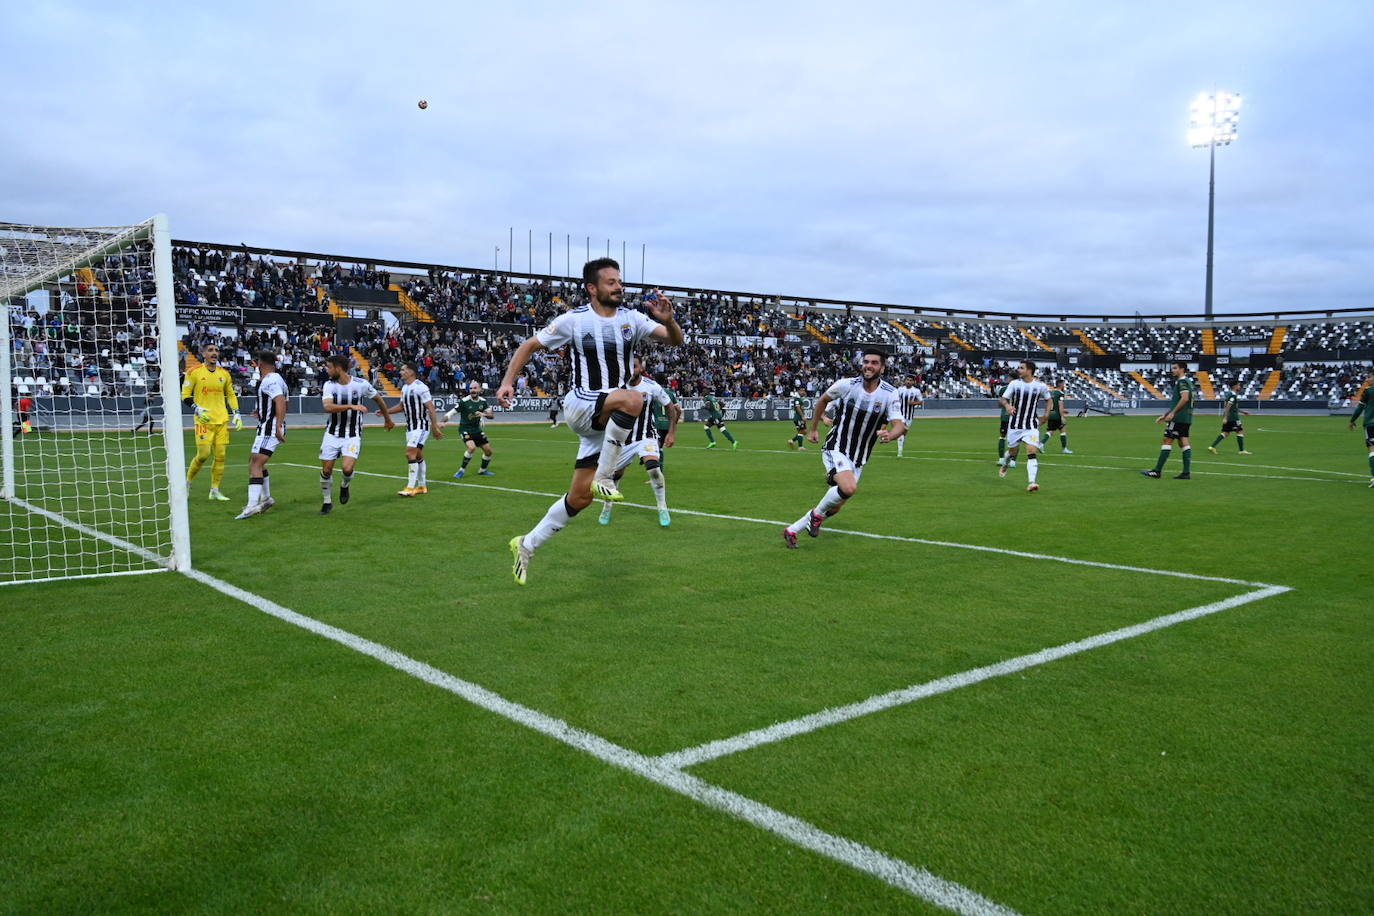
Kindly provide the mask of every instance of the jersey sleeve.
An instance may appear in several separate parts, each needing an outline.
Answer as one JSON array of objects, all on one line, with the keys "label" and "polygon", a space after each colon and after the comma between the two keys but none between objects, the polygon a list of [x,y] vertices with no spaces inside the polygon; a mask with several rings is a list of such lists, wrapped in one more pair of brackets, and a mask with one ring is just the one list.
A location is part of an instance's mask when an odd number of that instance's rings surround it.
[{"label": "jersey sleeve", "polygon": [[200,371],[200,367],[196,367],[186,374],[181,390],[181,397],[183,400],[192,397],[195,385],[195,379]]},{"label": "jersey sleeve", "polygon": [[223,389],[224,397],[231,410],[237,412],[239,408],[238,398],[233,386],[232,378],[226,371],[223,381]]},{"label": "jersey sleeve", "polygon": [[643,312],[635,311],[635,338],[636,342],[643,340],[651,336],[657,328],[662,326]]},{"label": "jersey sleeve", "polygon": [[375,387],[369,382],[365,381],[363,386],[362,397],[369,398],[375,398],[379,396],[379,394]]},{"label": "jersey sleeve", "polygon": [[556,349],[570,342],[573,335],[573,320],[572,313],[568,312],[558,316],[548,325],[536,333],[536,337],[542,346],[548,349]]},{"label": "jersey sleeve", "polygon": [[665,407],[671,403],[672,401],[667,392],[662,386],[655,384],[651,392],[651,396],[654,402]]},{"label": "jersey sleeve", "polygon": [[326,382],[322,389],[321,396],[321,401],[322,405],[326,405],[335,397],[333,388],[334,382]]},{"label": "jersey sleeve", "polygon": [[904,421],[901,408],[901,398],[894,393],[893,397],[888,398],[887,405],[887,422],[900,421]]},{"label": "jersey sleeve", "polygon": [[432,394],[427,385],[421,385],[419,388],[419,395],[421,403],[432,403],[433,399]]},{"label": "jersey sleeve", "polygon": [[850,389],[852,383],[851,379],[846,378],[837,380],[826,390],[825,395],[833,401],[843,397]]}]

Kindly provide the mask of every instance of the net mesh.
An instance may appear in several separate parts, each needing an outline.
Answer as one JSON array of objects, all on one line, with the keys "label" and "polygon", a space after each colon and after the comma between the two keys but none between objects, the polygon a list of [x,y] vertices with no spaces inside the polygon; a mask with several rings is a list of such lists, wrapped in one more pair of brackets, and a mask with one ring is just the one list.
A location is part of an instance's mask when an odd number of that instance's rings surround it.
[{"label": "net mesh", "polygon": [[0,224],[0,302],[7,302],[8,342],[3,378],[8,424],[4,440],[3,495],[0,505],[0,584],[29,581],[151,571],[166,568],[173,553],[166,453],[159,393],[161,371],[160,324],[151,227],[61,228]]}]

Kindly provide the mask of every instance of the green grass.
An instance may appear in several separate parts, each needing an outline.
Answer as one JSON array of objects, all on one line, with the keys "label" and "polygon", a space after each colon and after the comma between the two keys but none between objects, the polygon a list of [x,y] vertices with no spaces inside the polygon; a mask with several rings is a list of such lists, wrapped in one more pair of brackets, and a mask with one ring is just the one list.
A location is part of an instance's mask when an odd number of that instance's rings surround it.
[{"label": "green grass", "polygon": [[[1341,419],[1260,417],[1251,421],[1250,457],[1206,454],[1214,418],[1199,420],[1193,481],[1141,479],[1157,451],[1159,428],[1143,417],[1072,422],[1072,457],[1049,448],[1038,494],[1026,494],[1023,467],[997,479],[993,420],[920,420],[901,461],[881,445],[853,502],[826,526],[1288,585],[1293,591],[1015,674],[698,765],[692,773],[919,866],[1024,912],[1367,912],[1374,909],[1373,673],[1365,450]],[[14,586],[0,590],[0,836],[0,911],[138,910],[781,911],[928,912],[932,907],[867,876],[698,805],[176,575]],[[648,510],[621,506],[604,529],[591,509],[537,553],[527,588],[512,584],[506,540],[536,522],[553,498],[566,484],[574,449],[566,428],[492,427],[496,476],[446,484],[462,449],[455,436],[429,446],[430,494],[399,500],[405,467],[399,433],[369,432],[350,504],[318,516],[317,431],[297,430],[271,463],[276,509],[240,522],[248,434],[235,435],[225,504],[205,501],[209,469],[192,486],[193,553],[197,568],[648,755],[668,752],[1242,593],[1247,587],[828,532],[787,552],[775,526],[678,512],[666,530]],[[699,426],[687,426],[667,462],[670,506],[724,515],[793,521],[824,489],[819,454],[786,452],[790,426],[739,423],[740,451],[707,450]],[[637,468],[622,486],[632,502],[653,502]]]}]

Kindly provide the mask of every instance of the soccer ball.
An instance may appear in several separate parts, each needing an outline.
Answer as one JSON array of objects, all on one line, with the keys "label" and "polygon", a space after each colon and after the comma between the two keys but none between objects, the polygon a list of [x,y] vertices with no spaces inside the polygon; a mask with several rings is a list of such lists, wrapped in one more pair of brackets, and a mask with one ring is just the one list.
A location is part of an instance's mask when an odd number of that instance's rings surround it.
[{"label": "soccer ball", "polygon": [[427,100],[421,99],[418,103],[418,107],[423,110],[427,108],[428,104]]}]

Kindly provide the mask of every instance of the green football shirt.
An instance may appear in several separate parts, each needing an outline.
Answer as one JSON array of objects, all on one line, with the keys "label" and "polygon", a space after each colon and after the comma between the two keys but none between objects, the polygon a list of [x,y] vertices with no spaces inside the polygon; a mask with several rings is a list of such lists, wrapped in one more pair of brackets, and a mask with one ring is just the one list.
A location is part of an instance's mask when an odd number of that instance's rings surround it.
[{"label": "green football shirt", "polygon": [[794,397],[792,400],[792,409],[794,417],[794,421],[798,423],[805,422],[807,418],[806,412],[808,407],[807,400],[801,397]]},{"label": "green football shirt", "polygon": [[1239,422],[1240,418],[1239,395],[1236,391],[1227,390],[1223,396],[1224,412],[1224,420],[1227,422]]},{"label": "green football shirt", "polygon": [[[1362,412],[1364,426],[1369,427],[1374,426],[1374,384],[1370,384],[1363,392],[1360,398],[1356,413]],[[1352,415],[1352,421],[1356,418]]]},{"label": "green football shirt", "polygon": [[707,395],[704,400],[704,406],[711,418],[715,419],[719,419],[723,417],[723,412],[720,401],[712,395]]},{"label": "green football shirt", "polygon": [[[1005,395],[1008,385],[1004,385],[996,390],[994,397],[1001,398]],[[1000,420],[1007,420],[1009,417],[1008,411],[1003,406],[1000,411]]]},{"label": "green football shirt", "polygon": [[[650,398],[649,402],[653,421],[656,429],[662,431],[666,431],[669,427],[669,423],[664,405],[661,405],[655,398]],[[678,399],[675,393],[672,389],[665,386],[664,390],[668,397],[671,403],[678,404]]]},{"label": "green football shirt", "polygon": [[1056,420],[1061,419],[1061,402],[1064,396],[1064,392],[1056,388],[1052,388],[1049,393],[1051,401],[1049,412],[1049,417]]},{"label": "green football shirt", "polygon": [[481,423],[482,419],[481,414],[490,409],[489,402],[484,398],[473,399],[469,396],[459,400],[457,407],[460,417],[459,430],[461,434],[476,433],[482,430]]},{"label": "green football shirt", "polygon": [[[1178,409],[1173,418],[1175,422],[1188,424],[1192,422],[1196,396],[1196,391],[1193,381],[1189,378],[1185,377],[1174,381],[1172,399],[1170,405],[1170,410]],[[1178,408],[1184,391],[1189,392],[1188,403],[1181,408]]]}]

